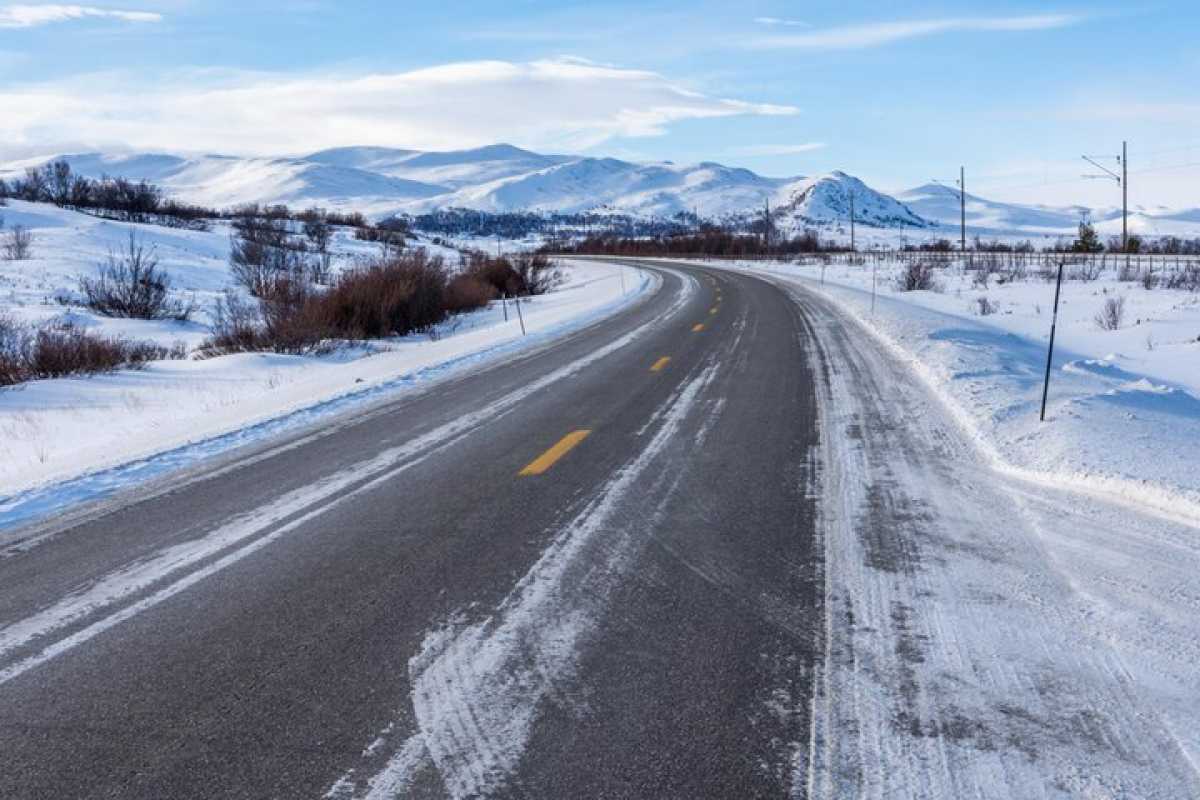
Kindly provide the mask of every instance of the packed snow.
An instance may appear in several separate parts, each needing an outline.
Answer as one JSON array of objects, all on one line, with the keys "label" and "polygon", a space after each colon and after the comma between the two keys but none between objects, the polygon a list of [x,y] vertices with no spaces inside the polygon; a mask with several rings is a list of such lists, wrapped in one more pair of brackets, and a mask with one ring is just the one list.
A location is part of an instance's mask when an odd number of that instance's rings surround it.
[{"label": "packed snow", "polygon": [[[35,381],[0,391],[0,525],[39,515],[67,503],[101,496],[124,486],[283,430],[306,425],[358,403],[379,398],[547,341],[636,300],[655,284],[650,274],[581,262],[565,263],[565,280],[553,293],[521,301],[526,337],[513,307],[500,305],[449,320],[432,333],[364,343],[323,355],[241,353],[214,358],[155,361],[143,368],[95,376]],[[179,342],[190,352],[207,337],[211,303],[232,281],[228,272],[229,228],[219,224],[206,233],[107,221],[45,205],[13,201],[0,211],[9,225],[25,225],[33,231],[33,259],[0,262],[0,311],[30,324],[65,321],[88,330],[169,345]],[[187,322],[104,318],[76,304],[79,275],[95,274],[111,250],[125,248],[131,230],[153,251],[171,277],[176,294],[196,303],[197,313]],[[376,246],[355,241],[348,231],[339,231],[332,250],[342,268],[378,252]],[[457,251],[425,243],[425,247],[456,262]]]},{"label": "packed snow", "polygon": [[[1196,469],[1195,442],[1200,441],[1200,293],[1162,288],[1147,289],[1138,281],[1121,282],[1113,269],[1093,281],[1067,280],[1063,283],[1046,423],[1038,422],[1055,287],[1042,276],[1031,274],[1009,282],[993,274],[985,288],[978,283],[977,273],[953,266],[937,272],[937,291],[899,291],[896,280],[902,265],[757,264],[741,261],[736,267],[785,277],[827,297],[897,352],[950,403],[995,461],[1012,469],[1200,520],[1200,472]],[[1124,318],[1119,330],[1101,330],[1095,318],[1109,298],[1124,298]],[[980,315],[981,298],[986,298],[991,313]]]}]

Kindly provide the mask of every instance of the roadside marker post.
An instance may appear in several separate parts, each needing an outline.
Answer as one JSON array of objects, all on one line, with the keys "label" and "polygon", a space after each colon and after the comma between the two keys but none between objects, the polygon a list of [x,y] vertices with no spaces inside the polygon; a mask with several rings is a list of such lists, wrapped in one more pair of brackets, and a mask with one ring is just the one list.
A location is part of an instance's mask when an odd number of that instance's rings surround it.
[{"label": "roadside marker post", "polygon": [[520,298],[516,298],[514,302],[519,320],[522,333],[522,337],[526,335],[526,329],[523,320],[523,315],[521,309],[521,305]]},{"label": "roadside marker post", "polygon": [[1056,331],[1056,327],[1063,272],[1065,261],[1061,260],[1058,267],[1052,322],[1046,367],[1040,417],[1040,421],[1045,422],[1048,393]]},{"label": "roadside marker post", "polygon": [[876,303],[877,285],[877,280],[878,260],[874,259],[872,263],[873,268],[872,273],[872,289],[871,314],[874,315]]}]

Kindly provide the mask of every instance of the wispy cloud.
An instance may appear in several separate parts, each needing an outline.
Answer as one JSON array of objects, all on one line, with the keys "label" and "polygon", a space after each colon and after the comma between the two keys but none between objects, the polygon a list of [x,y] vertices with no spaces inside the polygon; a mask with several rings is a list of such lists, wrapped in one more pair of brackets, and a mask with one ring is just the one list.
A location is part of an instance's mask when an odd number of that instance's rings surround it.
[{"label": "wispy cloud", "polygon": [[826,144],[822,142],[809,142],[797,144],[778,144],[749,146],[737,148],[734,152],[740,155],[749,156],[772,156],[795,155],[814,151],[826,148]]},{"label": "wispy cloud", "polygon": [[757,24],[775,27],[798,27],[807,28],[812,26],[808,23],[797,20],[766,16],[755,17],[753,21]]},{"label": "wispy cloud", "polygon": [[1011,32],[1045,30],[1072,26],[1084,20],[1082,16],[1070,14],[1043,14],[1037,15],[1002,17],[953,18],[888,22],[836,27],[794,33],[763,35],[752,37],[746,41],[746,45],[757,48],[783,48],[825,50],[869,48],[901,40],[959,31],[988,32]]},{"label": "wispy cloud", "polygon": [[528,62],[480,61],[451,63],[407,72],[311,76],[264,74],[223,76],[173,74],[160,85],[140,85],[128,76],[112,75],[0,91],[0,107],[23,109],[20,115],[0,115],[0,138],[11,150],[65,139],[104,148],[118,144],[147,149],[219,150],[236,153],[277,154],[351,144],[451,148],[506,141],[533,147],[583,149],[617,137],[657,137],[678,121],[746,115],[790,115],[798,112],[792,107],[709,96],[682,88],[658,73],[612,67],[574,58]]},{"label": "wispy cloud", "polygon": [[160,22],[163,18],[161,14],[150,12],[116,10],[76,5],[43,4],[39,5],[17,4],[0,6],[0,29],[27,28],[68,21],[89,18],[106,18],[132,22]]}]

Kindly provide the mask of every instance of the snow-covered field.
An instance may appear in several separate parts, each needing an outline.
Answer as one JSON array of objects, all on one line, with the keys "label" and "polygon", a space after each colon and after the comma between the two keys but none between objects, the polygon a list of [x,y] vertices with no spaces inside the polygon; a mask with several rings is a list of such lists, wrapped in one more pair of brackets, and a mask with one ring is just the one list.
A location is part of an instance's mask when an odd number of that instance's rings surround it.
[{"label": "snow-covered field", "polygon": [[[320,356],[245,353],[212,358],[154,362],[142,369],[89,377],[37,381],[0,391],[0,522],[28,518],[67,500],[93,497],[281,430],[310,423],[337,411],[540,343],[629,303],[653,284],[648,273],[570,261],[563,284],[553,293],[522,302],[527,336],[523,336],[513,308],[499,305],[451,320],[433,333],[375,342]],[[19,262],[0,261],[0,311],[32,324],[64,319],[89,330],[193,348],[207,336],[208,309],[218,294],[231,284],[227,263],[230,231],[223,225],[204,233],[108,222],[73,212],[15,201],[0,211],[9,226],[23,224],[34,232],[33,259]],[[69,303],[79,275],[95,272],[110,250],[124,247],[131,228],[155,252],[180,295],[195,300],[198,310],[191,322],[108,319]],[[333,247],[342,266],[378,251],[340,231]],[[426,245],[454,260],[456,251]]]},{"label": "snow-covered field", "polygon": [[[1038,420],[1055,285],[1035,275],[1011,283],[976,286],[973,274],[953,266],[938,273],[939,291],[900,292],[895,285],[900,265],[868,266],[765,265],[740,262],[734,268],[758,270],[799,282],[825,295],[886,343],[932,385],[998,466],[1029,476],[1151,506],[1166,513],[1200,519],[1200,478],[1195,447],[1200,438],[1200,293],[1158,288],[1149,291],[1136,282],[1120,282],[1112,271],[1093,281],[1064,281],[1046,423]],[[1108,298],[1125,298],[1125,318],[1119,331],[1101,330],[1094,319]],[[978,315],[980,296],[995,306],[994,314]],[[872,311],[872,281],[878,289]]]}]

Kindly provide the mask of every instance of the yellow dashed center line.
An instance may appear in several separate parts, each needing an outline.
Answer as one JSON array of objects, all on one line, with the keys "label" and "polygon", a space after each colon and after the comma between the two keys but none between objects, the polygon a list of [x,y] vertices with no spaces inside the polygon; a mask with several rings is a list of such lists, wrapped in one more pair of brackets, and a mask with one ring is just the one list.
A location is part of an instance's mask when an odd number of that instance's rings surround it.
[{"label": "yellow dashed center line", "polygon": [[662,357],[655,362],[651,367],[651,371],[656,372],[660,372],[667,366],[671,359],[670,357]]},{"label": "yellow dashed center line", "polygon": [[692,328],[693,332],[702,332],[705,328],[704,324],[697,324]]},{"label": "yellow dashed center line", "polygon": [[518,475],[523,476],[534,476],[543,474],[590,435],[591,430],[578,430],[570,433],[523,469]]},{"label": "yellow dashed center line", "polygon": [[719,312],[717,307],[713,307],[710,311],[710,315],[715,315]]}]

